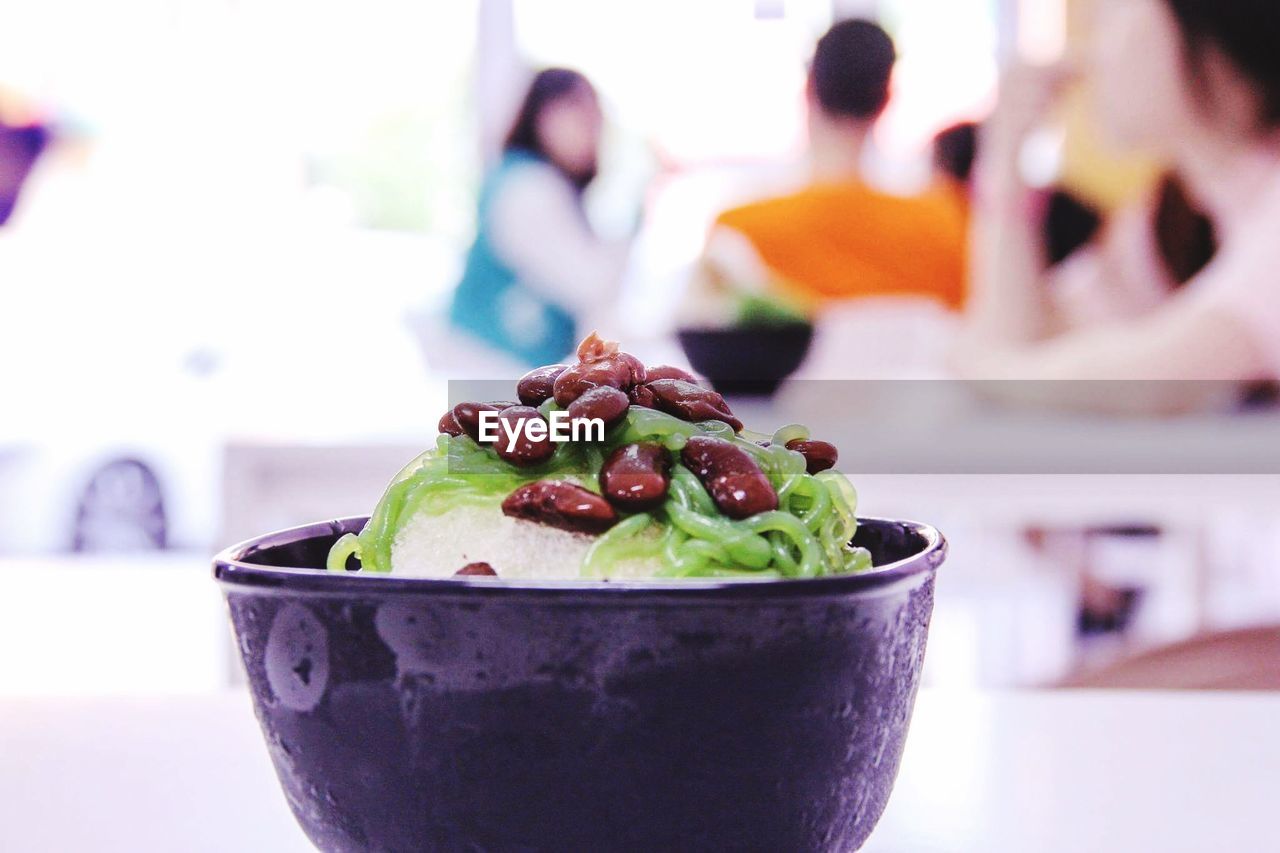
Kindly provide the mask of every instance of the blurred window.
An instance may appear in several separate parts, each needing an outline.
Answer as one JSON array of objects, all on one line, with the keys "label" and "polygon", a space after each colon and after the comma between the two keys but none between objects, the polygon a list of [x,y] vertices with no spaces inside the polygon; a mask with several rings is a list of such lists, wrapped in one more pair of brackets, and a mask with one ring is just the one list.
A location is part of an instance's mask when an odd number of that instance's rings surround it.
[{"label": "blurred window", "polygon": [[327,221],[378,228],[440,231],[461,243],[468,236],[477,168],[470,90],[479,0],[427,4],[414,0],[320,0],[116,0],[43,0],[7,9],[0,33],[0,83],[47,107],[62,126],[89,143],[93,184],[112,187],[113,213],[122,220],[175,217],[196,225],[303,211]]}]

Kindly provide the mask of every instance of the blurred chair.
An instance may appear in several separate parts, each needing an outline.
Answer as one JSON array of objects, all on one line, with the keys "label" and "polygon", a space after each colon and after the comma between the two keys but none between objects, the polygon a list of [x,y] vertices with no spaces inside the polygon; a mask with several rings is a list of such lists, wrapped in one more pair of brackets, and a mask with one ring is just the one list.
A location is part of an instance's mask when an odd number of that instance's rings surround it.
[{"label": "blurred chair", "polygon": [[167,514],[159,479],[149,465],[137,459],[123,458],[110,461],[94,472],[82,492],[77,505],[72,536],[72,550],[76,552],[114,552],[165,549],[168,541]]},{"label": "blurred chair", "polygon": [[1280,690],[1280,625],[1211,633],[1137,654],[1095,671],[1079,673],[1064,680],[1058,686],[1073,688],[1248,690]]}]

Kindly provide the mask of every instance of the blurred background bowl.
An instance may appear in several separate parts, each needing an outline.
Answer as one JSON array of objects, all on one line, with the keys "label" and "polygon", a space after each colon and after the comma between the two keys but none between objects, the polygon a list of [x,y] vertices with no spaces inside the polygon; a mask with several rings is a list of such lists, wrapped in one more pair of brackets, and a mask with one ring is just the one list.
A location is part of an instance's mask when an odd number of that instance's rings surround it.
[{"label": "blurred background bowl", "polygon": [[678,330],[678,339],[689,362],[696,372],[706,377],[718,392],[728,395],[772,396],[786,378],[795,372],[805,360],[813,339],[813,327],[806,322],[723,328],[691,328]]},{"label": "blurred background bowl", "polygon": [[315,572],[338,535],[362,528],[361,517],[274,533],[228,550],[215,560],[270,755],[295,816],[313,842],[326,851],[645,849],[851,850],[861,845],[876,824],[894,783],[919,681],[936,575],[946,544],[933,528],[910,523],[864,520],[854,542],[872,550],[878,569],[859,575],[796,581],[518,584]]}]

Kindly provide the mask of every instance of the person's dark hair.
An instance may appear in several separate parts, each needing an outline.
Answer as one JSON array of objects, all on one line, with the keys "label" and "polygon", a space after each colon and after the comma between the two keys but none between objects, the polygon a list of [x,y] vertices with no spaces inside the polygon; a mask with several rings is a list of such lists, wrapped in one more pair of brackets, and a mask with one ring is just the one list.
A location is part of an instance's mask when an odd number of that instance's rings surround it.
[{"label": "person's dark hair", "polygon": [[1071,257],[1078,250],[1092,242],[1100,229],[1103,221],[1101,213],[1093,206],[1063,187],[1056,187],[1050,191],[1046,200],[1042,230],[1047,265],[1051,268]]},{"label": "person's dark hair", "polygon": [[[537,156],[556,167],[548,155],[538,133],[538,121],[544,110],[554,102],[584,90],[594,92],[593,88],[587,78],[579,72],[565,68],[547,68],[537,73],[531,82],[503,145],[503,151],[520,151]],[[565,175],[581,191],[596,177],[593,169],[588,175]]]},{"label": "person's dark hair", "polygon": [[962,184],[969,184],[976,156],[978,131],[978,124],[971,122],[963,122],[951,126],[938,133],[934,139],[933,148],[934,165],[940,170]]},{"label": "person's dark hair", "polygon": [[1213,222],[1194,202],[1183,181],[1176,175],[1170,174],[1160,183],[1153,222],[1159,255],[1176,288],[1184,285],[1197,275],[1212,261],[1218,250],[1218,241]]},{"label": "person's dark hair", "polygon": [[[1158,256],[1175,290],[1186,285],[1212,261],[1218,250],[1218,241],[1212,221],[1194,203],[1183,182],[1171,172],[1160,181],[1151,224]],[[1096,207],[1060,186],[1050,193],[1046,207],[1043,229],[1047,265],[1053,267],[1072,256],[1079,249],[1092,242],[1100,230],[1103,222],[1102,214]]]},{"label": "person's dark hair", "polygon": [[873,119],[883,110],[888,101],[890,76],[896,59],[895,47],[889,35],[877,24],[862,19],[851,19],[835,23],[817,43],[810,71],[811,86],[814,97],[823,110],[832,115],[860,119]]},{"label": "person's dark hair", "polygon": [[1254,87],[1261,103],[1260,123],[1267,128],[1280,126],[1280,36],[1280,4],[1273,0],[1165,0],[1182,30],[1189,74],[1197,78],[1207,49],[1216,48],[1235,65]]}]

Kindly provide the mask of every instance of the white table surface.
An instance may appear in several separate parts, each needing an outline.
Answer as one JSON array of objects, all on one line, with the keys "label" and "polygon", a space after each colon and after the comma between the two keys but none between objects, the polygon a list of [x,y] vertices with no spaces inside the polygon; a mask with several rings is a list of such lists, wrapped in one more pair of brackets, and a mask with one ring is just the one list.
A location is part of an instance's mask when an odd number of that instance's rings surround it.
[{"label": "white table surface", "polygon": [[[1280,694],[1206,694],[1095,692],[988,693],[925,691],[921,695],[899,780],[887,812],[865,851],[1251,851],[1276,848],[1275,810],[1280,774]],[[158,698],[0,699],[0,851],[271,851],[279,853],[312,849],[294,824],[273,775],[245,694]]]},{"label": "white table surface", "polygon": [[209,555],[198,552],[165,551],[133,554],[0,556],[0,697],[15,696],[119,694],[146,695],[161,689],[171,694],[206,694],[230,685],[234,652],[223,595],[211,578]]}]

